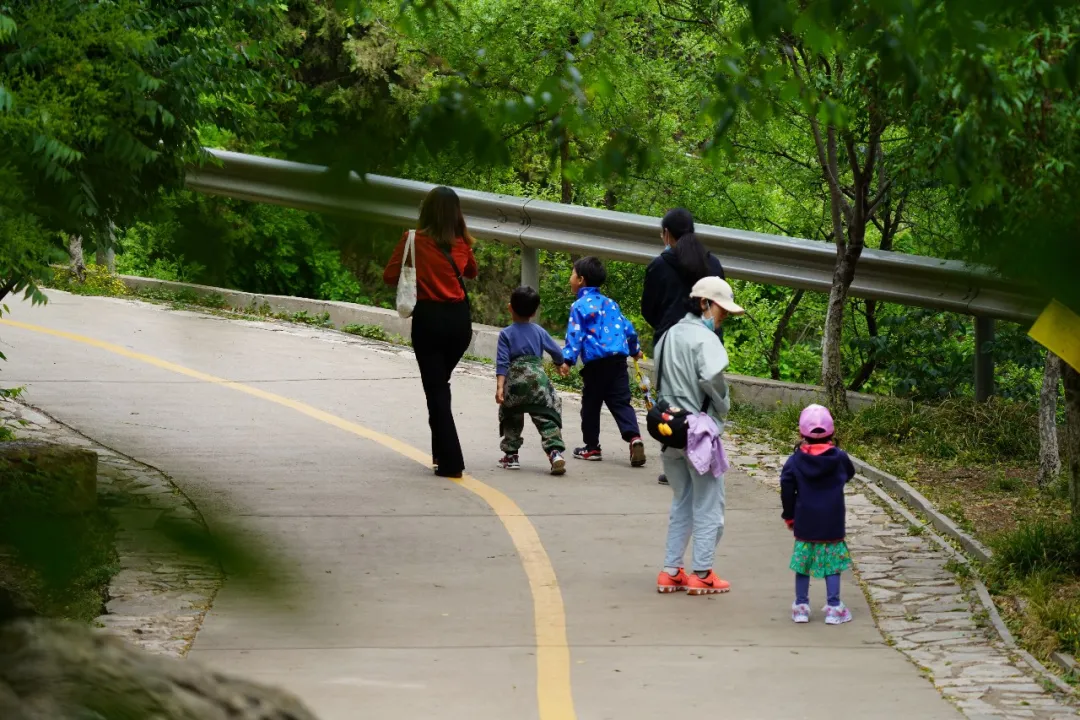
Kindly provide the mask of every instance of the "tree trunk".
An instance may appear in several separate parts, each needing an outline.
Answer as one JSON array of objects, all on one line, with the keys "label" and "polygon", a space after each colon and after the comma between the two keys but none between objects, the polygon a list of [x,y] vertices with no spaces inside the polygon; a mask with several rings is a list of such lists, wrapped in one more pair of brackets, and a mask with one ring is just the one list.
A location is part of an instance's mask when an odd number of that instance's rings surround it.
[{"label": "tree trunk", "polygon": [[99,246],[96,252],[96,256],[95,260],[98,265],[105,266],[110,274],[115,274],[116,270],[115,255],[115,251],[111,246],[107,248],[103,249]]},{"label": "tree trunk", "polygon": [[1062,373],[1065,395],[1065,455],[1068,466],[1067,470],[1070,505],[1073,520],[1080,521],[1080,372],[1065,363],[1062,363]]},{"label": "tree trunk", "polygon": [[567,175],[568,168],[570,160],[570,138],[567,130],[564,126],[561,133],[560,152],[561,197],[561,203],[566,204],[570,204],[573,199],[573,189],[572,184]]},{"label": "tree trunk", "polygon": [[848,413],[847,392],[843,377],[842,356],[842,335],[844,311],[848,295],[848,291],[854,271],[854,262],[849,253],[845,253],[837,264],[830,293],[822,346],[822,383],[830,409],[835,413]]},{"label": "tree trunk", "polygon": [[81,236],[74,235],[69,238],[68,248],[71,261],[70,267],[72,271],[80,281],[85,280],[85,273],[86,269]]},{"label": "tree trunk", "polygon": [[791,320],[804,294],[804,290],[800,289],[795,291],[787,306],[774,331],[772,347],[768,357],[771,378],[780,381],[779,360],[783,340]]},{"label": "tree trunk", "polygon": [[1055,354],[1047,350],[1044,369],[1044,377],[1040,394],[1039,425],[1040,439],[1038,485],[1042,487],[1057,479],[1062,470],[1057,427],[1057,409],[1059,394],[1059,388],[1062,372],[1062,362]]},{"label": "tree trunk", "polygon": [[[857,373],[855,377],[849,385],[848,390],[858,392],[871,377],[878,363],[878,352],[871,347],[870,354]],[[878,338],[878,330],[876,320],[876,301],[867,299],[865,302],[868,337],[873,338]]]}]

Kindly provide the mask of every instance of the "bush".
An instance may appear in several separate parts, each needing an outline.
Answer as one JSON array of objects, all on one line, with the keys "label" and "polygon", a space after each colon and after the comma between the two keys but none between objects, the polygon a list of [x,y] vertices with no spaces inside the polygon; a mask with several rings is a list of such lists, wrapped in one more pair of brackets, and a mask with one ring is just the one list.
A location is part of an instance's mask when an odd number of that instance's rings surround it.
[{"label": "bush", "polygon": [[994,551],[993,568],[998,576],[1009,576],[1022,579],[1041,573],[1056,573],[1080,577],[1080,521],[1038,521],[1022,525],[1015,530],[1001,535],[990,543]]},{"label": "bush", "polygon": [[104,265],[91,264],[86,266],[84,279],[80,280],[70,268],[55,269],[52,286],[56,289],[82,295],[105,296],[124,296],[129,294],[127,287],[119,277],[110,273]]}]

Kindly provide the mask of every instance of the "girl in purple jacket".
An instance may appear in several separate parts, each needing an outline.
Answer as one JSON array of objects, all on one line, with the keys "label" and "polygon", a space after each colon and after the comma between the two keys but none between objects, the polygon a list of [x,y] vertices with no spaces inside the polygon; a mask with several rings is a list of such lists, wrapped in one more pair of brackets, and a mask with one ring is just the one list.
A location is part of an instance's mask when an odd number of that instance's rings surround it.
[{"label": "girl in purple jacket", "polygon": [[811,576],[825,579],[828,603],[824,609],[826,624],[837,625],[852,620],[851,612],[840,599],[841,573],[852,566],[846,541],[844,487],[855,474],[853,464],[847,454],[836,446],[833,440],[835,430],[833,418],[826,407],[814,404],[803,409],[798,426],[803,440],[785,464],[781,474],[782,518],[795,535],[795,544],[789,568],[796,573],[796,595],[792,610],[792,620],[797,623],[808,623],[810,618],[809,589]]}]

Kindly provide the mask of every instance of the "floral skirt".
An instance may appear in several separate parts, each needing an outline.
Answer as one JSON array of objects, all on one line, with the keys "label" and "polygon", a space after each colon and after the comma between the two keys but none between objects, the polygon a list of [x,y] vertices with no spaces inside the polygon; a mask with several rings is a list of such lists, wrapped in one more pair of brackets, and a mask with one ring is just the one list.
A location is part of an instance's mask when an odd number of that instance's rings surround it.
[{"label": "floral skirt", "polygon": [[840,573],[852,566],[851,558],[846,542],[842,541],[829,543],[817,542],[809,542],[796,540],[789,567],[793,571],[800,574],[821,578]]}]

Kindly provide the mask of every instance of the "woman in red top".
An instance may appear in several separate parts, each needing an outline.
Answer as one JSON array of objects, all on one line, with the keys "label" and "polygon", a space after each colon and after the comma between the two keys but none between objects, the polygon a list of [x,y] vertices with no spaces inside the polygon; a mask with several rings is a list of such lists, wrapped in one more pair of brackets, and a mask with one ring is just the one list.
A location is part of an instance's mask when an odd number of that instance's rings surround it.
[{"label": "woman in red top", "polygon": [[[449,187],[436,187],[426,197],[422,205],[415,239],[417,282],[417,302],[412,318],[412,342],[427,401],[435,474],[444,477],[460,478],[464,470],[464,461],[451,407],[450,376],[470,344],[472,333],[469,303],[463,279],[477,277],[477,265],[472,249],[474,241],[467,230],[457,194]],[[384,282],[396,287],[400,276],[407,231],[397,245],[384,272]]]}]

